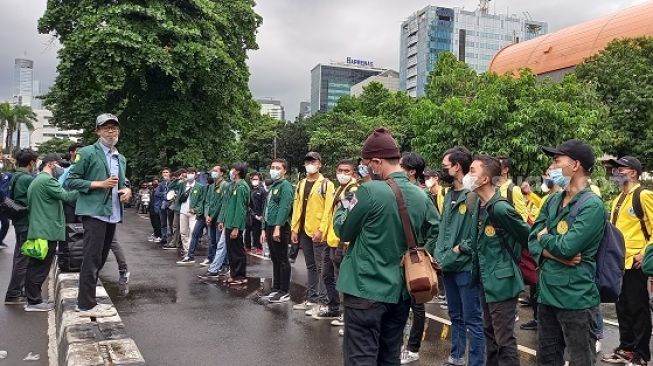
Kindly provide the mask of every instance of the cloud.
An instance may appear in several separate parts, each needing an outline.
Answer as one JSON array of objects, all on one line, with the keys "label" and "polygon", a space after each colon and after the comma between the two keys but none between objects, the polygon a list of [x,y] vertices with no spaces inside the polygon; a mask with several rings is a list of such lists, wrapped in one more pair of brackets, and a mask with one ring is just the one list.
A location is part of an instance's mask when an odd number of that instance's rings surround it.
[{"label": "cloud", "polygon": [[[463,7],[471,11],[477,7],[478,0],[443,0],[430,2],[425,0],[329,0],[259,0],[254,10],[263,17],[263,24],[257,36],[259,49],[249,52],[250,86],[254,97],[273,97],[281,100],[286,110],[286,118],[293,119],[297,115],[300,101],[310,100],[310,71],[316,64],[333,60],[342,61],[348,56],[374,61],[375,65],[397,69],[399,64],[399,31],[401,22],[413,13],[430,4],[448,7]],[[48,36],[38,35],[36,28],[37,20],[45,10],[47,0],[2,0],[2,11],[0,15],[0,78],[0,99],[10,99],[12,92],[14,58],[27,56],[35,62],[35,76],[45,87],[52,83],[56,74],[56,51],[59,46]],[[490,3],[491,12],[521,14],[527,10],[535,20],[548,21],[550,32],[646,1],[644,0],[551,0],[544,2],[529,2],[517,0],[495,0]]]}]

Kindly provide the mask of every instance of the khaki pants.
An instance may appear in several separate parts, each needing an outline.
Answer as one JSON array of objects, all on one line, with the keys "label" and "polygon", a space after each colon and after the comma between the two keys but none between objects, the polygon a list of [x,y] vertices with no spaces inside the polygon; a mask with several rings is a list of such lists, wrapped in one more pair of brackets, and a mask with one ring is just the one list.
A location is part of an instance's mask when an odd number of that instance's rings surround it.
[{"label": "khaki pants", "polygon": [[179,228],[184,255],[186,255],[189,249],[192,231],[195,226],[196,220],[196,215],[188,213],[181,213],[180,216],[180,230]]}]

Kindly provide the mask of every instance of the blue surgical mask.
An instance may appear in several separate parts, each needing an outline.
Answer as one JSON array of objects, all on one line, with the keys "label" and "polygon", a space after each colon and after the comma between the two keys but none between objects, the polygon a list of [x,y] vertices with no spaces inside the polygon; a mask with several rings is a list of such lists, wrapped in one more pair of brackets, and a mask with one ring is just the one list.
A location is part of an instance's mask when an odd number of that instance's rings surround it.
[{"label": "blue surgical mask", "polygon": [[271,169],[270,168],[269,175],[270,173],[270,178],[274,181],[275,181],[281,178],[281,173],[279,170]]},{"label": "blue surgical mask", "polygon": [[556,185],[562,188],[562,189],[566,189],[568,186],[572,178],[564,176],[562,168],[558,168],[556,169],[549,170],[548,175],[554,185]]},{"label": "blue surgical mask", "polygon": [[369,176],[369,169],[367,165],[361,165],[358,165],[358,172],[361,177],[364,178],[368,176]]}]

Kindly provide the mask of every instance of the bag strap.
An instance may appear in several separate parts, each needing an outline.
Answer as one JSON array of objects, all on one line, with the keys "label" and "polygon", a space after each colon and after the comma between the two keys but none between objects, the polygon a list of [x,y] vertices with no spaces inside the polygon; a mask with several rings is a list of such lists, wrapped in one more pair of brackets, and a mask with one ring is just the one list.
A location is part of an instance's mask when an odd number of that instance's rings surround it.
[{"label": "bag strap", "polygon": [[[589,200],[594,194],[593,192],[589,191],[588,192],[582,193],[582,194],[574,204],[570,211],[568,218],[568,224],[570,227],[575,223],[576,217],[580,211],[585,202]],[[564,196],[562,199],[564,200]]]},{"label": "bag strap", "polygon": [[515,185],[512,183],[510,183],[507,189],[507,200],[510,204],[514,206],[513,192]]},{"label": "bag strap", "polygon": [[[612,224],[615,226],[619,216],[619,212],[624,202],[627,195],[626,193],[621,193],[613,211],[611,219]],[[635,205],[635,197],[633,197],[633,208]]]},{"label": "bag strap", "polygon": [[14,195],[15,185],[16,185],[18,180],[24,173],[20,172],[13,173],[11,185],[8,197],[12,199],[14,199],[13,193]]},{"label": "bag strap", "polygon": [[507,202],[509,204],[511,203],[505,199],[499,199],[485,209],[487,210],[489,220],[491,224],[495,229],[497,235],[499,236],[503,250],[508,253],[517,267],[519,267],[519,259],[515,256],[514,252],[510,247],[504,235],[503,236],[504,230],[500,225],[497,225],[494,214],[494,204],[501,201]]},{"label": "bag strap", "polygon": [[644,218],[644,213],[641,202],[641,194],[644,188],[640,186],[635,191],[633,195],[633,209],[636,215],[640,222],[641,229],[644,235],[647,242],[650,241],[651,237],[650,233],[648,231]]},{"label": "bag strap", "polygon": [[386,182],[392,190],[395,196],[403,228],[407,244],[409,249],[413,249],[417,248],[415,239],[410,222],[410,220],[401,191],[398,186],[396,182],[392,179],[387,179]]}]

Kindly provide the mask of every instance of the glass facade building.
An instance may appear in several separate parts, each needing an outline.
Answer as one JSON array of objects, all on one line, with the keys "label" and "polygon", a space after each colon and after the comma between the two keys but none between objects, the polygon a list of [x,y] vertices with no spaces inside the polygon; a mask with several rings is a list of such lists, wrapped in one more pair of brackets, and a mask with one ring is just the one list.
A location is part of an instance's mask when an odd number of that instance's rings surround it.
[{"label": "glass facade building", "polygon": [[510,44],[531,39],[548,32],[548,23],[513,16],[484,13],[478,10],[468,11],[458,8],[450,8],[429,6],[412,15],[401,24],[400,65],[400,88],[413,97],[423,96],[428,82],[428,76],[439,56],[443,52],[452,52],[458,59],[467,63],[471,68],[480,73],[488,70],[489,64],[495,54],[502,48]]},{"label": "glass facade building", "polygon": [[378,75],[385,71],[384,69],[378,69],[371,66],[361,66],[350,64],[330,63],[332,64],[319,64],[311,70],[311,90],[310,113],[314,114],[321,111],[331,111],[339,99],[343,96],[350,95],[350,90],[352,86],[372,76]]}]

